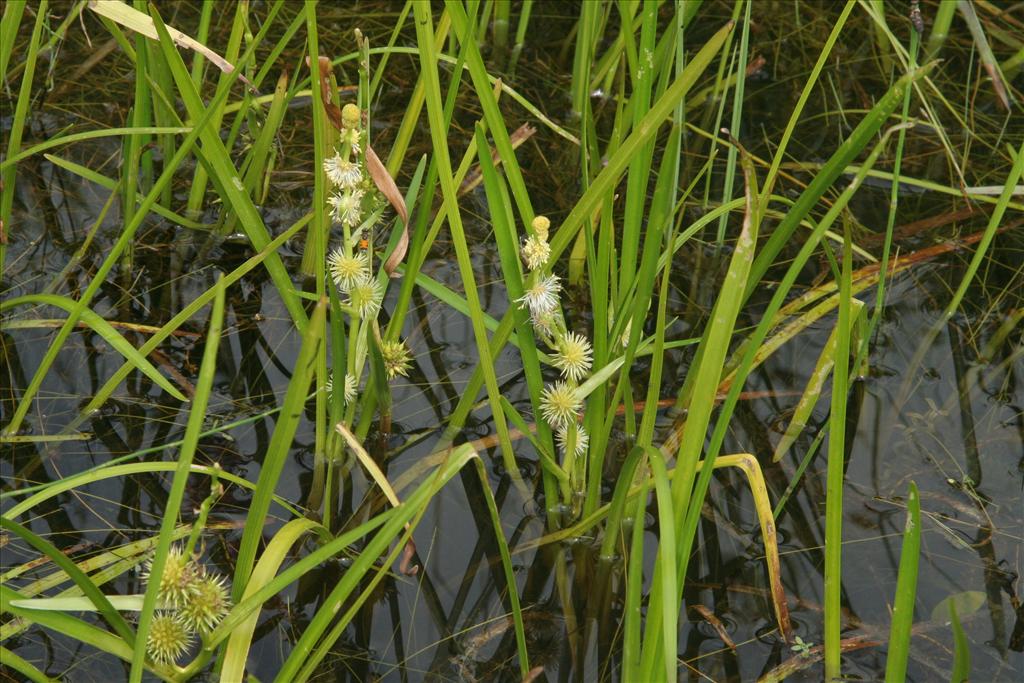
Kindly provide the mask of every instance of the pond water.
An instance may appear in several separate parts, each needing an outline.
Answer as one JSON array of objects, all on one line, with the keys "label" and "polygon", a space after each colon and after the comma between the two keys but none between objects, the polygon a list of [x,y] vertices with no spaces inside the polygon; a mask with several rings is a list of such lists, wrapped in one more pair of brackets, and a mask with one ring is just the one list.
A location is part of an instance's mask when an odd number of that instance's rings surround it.
[{"label": "pond water", "polygon": [[[844,638],[863,638],[844,658],[844,673],[857,680],[876,680],[882,676],[909,482],[915,481],[922,495],[922,550],[909,681],[946,679],[952,657],[949,626],[929,618],[933,608],[954,593],[975,598],[975,610],[961,616],[971,647],[974,681],[1024,678],[1024,616],[1019,597],[1024,549],[1024,358],[1019,327],[988,357],[981,356],[1008,314],[1024,305],[1024,231],[1016,227],[998,236],[978,282],[915,369],[910,362],[961,278],[972,248],[956,248],[905,271],[892,282],[865,376],[850,388],[843,538]],[[414,535],[423,570],[416,578],[396,574],[386,579],[322,665],[319,680],[515,680],[517,672],[500,564],[475,477],[456,478],[431,505]],[[778,635],[769,598],[762,543],[749,487],[740,472],[722,470],[712,482],[685,594],[688,620],[679,629],[679,651],[692,680],[754,680],[797,654]],[[607,652],[586,623],[591,571],[601,560],[592,538],[536,547],[545,529],[544,500],[519,497],[493,444],[481,450],[513,553],[533,664],[544,666],[547,680],[593,680],[616,673],[619,651]],[[240,420],[245,422],[203,438],[197,458],[255,482],[298,351],[300,341],[265,271],[257,268],[229,291],[225,330],[206,426],[212,430]],[[19,166],[17,197],[1,290],[5,298],[50,290],[78,294],[121,229],[117,202],[105,216],[80,268],[58,277],[104,209],[108,192],[37,157]],[[395,482],[431,452],[477,361],[469,320],[424,292],[416,292],[403,334],[416,358],[408,380],[396,380],[386,473]],[[149,450],[142,459],[172,459],[188,410],[136,373],[101,410],[77,427],[90,438],[59,443],[5,445],[0,464],[5,493],[26,485],[50,482],[118,457]],[[250,248],[152,218],[138,233],[132,270],[111,275],[92,307],[108,320],[158,326],[250,255]],[[819,402],[806,433],[778,465],[770,457],[835,322],[827,316],[783,347],[752,375],[722,453],[753,452],[762,464],[773,504],[779,500],[828,415],[828,400]],[[63,494],[36,511],[30,526],[62,549],[85,555],[151,536],[158,530],[171,477],[113,478]],[[784,584],[796,636],[815,646],[822,641],[825,449],[814,458],[778,518]],[[28,422],[31,434],[57,434],[76,419],[83,404],[123,362],[97,334],[76,331],[46,378]],[[264,608],[249,664],[256,679],[269,681],[347,561],[340,559],[307,576]],[[67,681],[108,680],[121,674],[122,663],[40,627],[31,627],[3,645]],[[707,242],[681,255],[668,307],[674,337],[686,338],[706,312],[724,258]],[[6,423],[54,334],[53,326],[17,327],[5,319],[1,337],[4,370],[0,379],[0,423]],[[482,303],[497,318],[508,305],[482,188],[463,200]],[[574,159],[572,145],[542,130],[525,155],[537,201],[556,220],[574,200],[561,192],[576,174],[575,166],[551,182],[538,158]],[[288,151],[275,204],[264,207],[265,224],[276,236],[305,213],[313,190],[301,144]],[[204,537],[206,562],[230,575],[249,496],[231,486],[210,516],[216,524]],[[50,102],[31,118],[32,137],[42,139],[67,126],[121,121],[116,85],[78,108]],[[194,383],[202,352],[206,309],[152,357],[167,375]],[[301,504],[309,492],[313,469],[313,422],[302,422],[276,494]],[[517,350],[508,346],[495,361],[503,393],[526,413],[530,409]],[[951,211],[954,204],[940,193],[908,192],[901,199],[900,224]],[[114,174],[120,146],[95,140],[61,152],[68,159]],[[422,269],[457,292],[462,287],[452,250],[442,239]],[[866,188],[854,211],[863,225],[883,226],[888,186]],[[692,359],[691,346],[668,354],[662,398],[674,398]],[[351,514],[369,485],[357,465],[349,463],[338,514]],[[377,115],[385,140],[405,92],[395,77]],[[481,440],[496,432],[488,409],[474,410],[460,439]],[[752,88],[752,103],[793,95],[789,81],[780,77]],[[906,252],[953,238],[949,227],[900,242]],[[4,538],[3,572],[32,557],[24,547]],[[110,593],[137,593],[143,586],[135,570],[107,584]],[[515,442],[524,475],[537,475],[536,455],[526,440]],[[298,274],[303,244],[297,238],[280,252],[290,272]],[[197,478],[187,491],[183,517],[209,493]],[[731,649],[693,606],[712,611],[736,646]],[[961,236],[979,232],[988,220],[983,213],[955,224]],[[579,577],[570,596],[559,594],[554,576],[560,570]],[[614,625],[621,616],[621,594],[596,609]],[[583,292],[571,292],[577,322],[591,325]],[[657,546],[654,499],[648,508],[648,550]],[[629,435],[620,434],[608,459],[613,466],[624,454]],[[827,154],[829,142],[809,142],[793,154]],[[754,300],[739,324],[756,325],[760,303]],[[821,680],[819,663],[789,680]],[[647,367],[638,362],[632,380],[643,388]],[[299,102],[290,113],[299,125],[309,114]],[[572,124],[556,101],[547,113]],[[663,440],[673,417],[666,412],[658,427]],[[55,318],[51,309],[18,318]],[[146,334],[122,330],[138,346]],[[271,508],[279,526],[287,519],[281,508]],[[203,219],[214,220],[220,207],[210,206]]]}]

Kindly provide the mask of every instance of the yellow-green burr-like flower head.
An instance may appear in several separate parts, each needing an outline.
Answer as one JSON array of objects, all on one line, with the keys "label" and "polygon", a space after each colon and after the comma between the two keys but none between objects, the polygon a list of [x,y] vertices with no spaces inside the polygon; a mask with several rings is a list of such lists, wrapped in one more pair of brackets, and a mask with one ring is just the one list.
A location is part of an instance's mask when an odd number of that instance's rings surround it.
[{"label": "yellow-green burr-like flower head", "polygon": [[569,332],[557,341],[557,352],[553,358],[553,364],[561,370],[562,376],[573,381],[577,382],[589,373],[592,363],[592,348],[587,338],[582,335],[573,332]]},{"label": "yellow-green burr-like flower head", "polygon": [[550,221],[547,217],[539,215],[534,218],[531,224],[535,234],[540,240],[545,242],[548,240],[550,225]]},{"label": "yellow-green burr-like flower head", "polygon": [[358,106],[352,103],[347,103],[342,109],[342,124],[344,128],[349,129],[359,128],[361,120],[361,112]]},{"label": "yellow-green burr-like flower head", "polygon": [[168,612],[157,612],[152,619],[146,642],[146,652],[154,661],[166,664],[173,664],[191,647],[193,636],[189,628],[172,614]]},{"label": "yellow-green burr-like flower head", "polygon": [[369,268],[368,255],[362,251],[358,251],[351,255],[346,254],[342,247],[337,247],[328,255],[327,264],[329,273],[336,286],[343,292],[347,292],[358,280],[368,275]]},{"label": "yellow-green burr-like flower head", "polygon": [[[181,549],[173,547],[168,551],[162,573],[159,579],[158,599],[162,605],[173,607],[181,607],[195,592],[197,583],[201,577],[202,568],[185,555]],[[143,577],[147,584],[152,578],[152,561],[150,561]]]},{"label": "yellow-green burr-like flower head", "polygon": [[178,609],[177,618],[188,628],[203,633],[209,633],[216,627],[227,613],[231,604],[225,584],[224,577],[211,573],[206,575],[197,584],[195,593]]},{"label": "yellow-green burr-like flower head", "polygon": [[559,381],[546,387],[542,392],[540,404],[540,410],[545,420],[555,429],[564,428],[571,420],[575,420],[582,404],[575,387],[565,382]]},{"label": "yellow-green burr-like flower head", "polygon": [[396,375],[406,376],[410,367],[411,361],[411,356],[403,341],[383,341],[380,348],[384,364],[385,369],[388,379],[393,379]]}]

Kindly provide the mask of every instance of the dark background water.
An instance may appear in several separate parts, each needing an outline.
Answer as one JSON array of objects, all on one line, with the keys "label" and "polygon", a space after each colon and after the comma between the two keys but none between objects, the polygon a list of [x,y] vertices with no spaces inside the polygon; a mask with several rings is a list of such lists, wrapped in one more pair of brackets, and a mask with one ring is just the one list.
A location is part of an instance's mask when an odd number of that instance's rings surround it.
[{"label": "dark background water", "polygon": [[[1021,306],[1024,234],[1015,227],[1000,235],[959,313],[934,341],[911,378],[914,391],[900,413],[895,402],[924,331],[936,322],[972,253],[964,248],[916,266],[892,281],[866,376],[852,387],[850,439],[844,502],[844,637],[860,635],[883,642],[845,655],[843,672],[862,680],[880,679],[905,517],[904,498],[911,479],[922,491],[922,552],[910,680],[946,678],[953,654],[949,627],[928,620],[932,609],[951,594],[973,590],[986,596],[976,613],[964,615],[976,680],[1018,680],[1024,673],[1020,572],[1024,549],[1024,398],[1020,328],[992,359],[980,359],[979,352],[1007,315]],[[491,564],[496,552],[473,476],[455,479],[431,505],[414,536],[425,567],[419,578],[388,577],[321,667],[323,680],[483,680],[515,677],[514,648],[501,595],[505,585]],[[740,473],[722,471],[712,484],[686,594],[688,608],[703,603],[723,622],[737,648],[734,652],[692,611],[679,632],[680,653],[690,671],[717,680],[751,680],[794,654],[776,634],[751,494]],[[247,417],[253,422],[204,439],[197,459],[255,481],[300,344],[264,270],[256,269],[229,291],[225,331],[207,421],[209,428]],[[545,532],[542,500],[522,500],[509,485],[496,448],[481,451],[497,493],[525,605],[531,656],[550,680],[593,679],[616,666],[618,653],[572,650],[565,612],[580,616],[587,603],[586,583],[578,583],[567,605],[553,578],[561,561],[570,575],[599,561],[590,538],[537,550],[530,544]],[[398,481],[431,451],[476,362],[472,330],[462,315],[417,291],[403,333],[416,357],[409,379],[396,381],[388,477]],[[113,273],[92,306],[109,320],[160,325],[252,252],[229,239],[208,246],[204,235],[152,217],[138,232],[133,270]],[[2,285],[4,298],[39,292],[60,272],[100,213],[108,192],[36,157],[19,165],[16,203]],[[116,457],[181,439],[188,409],[134,374],[102,409],[79,428],[92,438],[57,444],[4,445],[0,466],[5,490],[58,479]],[[827,400],[819,403],[806,433],[780,464],[769,458],[835,321],[827,316],[780,349],[749,380],[746,389],[763,395],[742,403],[722,453],[757,453],[775,503],[819,428],[827,423]],[[109,480],[62,495],[21,520],[78,558],[152,535],[161,523],[169,476]],[[766,55],[765,73],[749,80],[744,140],[759,155],[786,122],[817,44],[827,36],[829,9],[795,10],[799,22],[788,29],[758,4],[752,51]],[[53,58],[53,84],[64,89],[58,98],[40,89],[26,145],[64,129],[124,125],[133,82],[127,59],[115,52],[79,83],[61,81],[89,49],[76,29]],[[778,520],[784,582],[797,636],[821,643],[825,457],[817,456]],[[789,152],[800,161],[825,159],[848,129],[834,109],[855,107],[883,90],[862,25],[854,23],[840,45]],[[75,331],[44,383],[26,425],[31,434],[57,434],[123,361],[96,334]],[[575,11],[571,6],[541,5],[514,85],[561,125],[572,127],[566,66],[556,58]],[[269,681],[345,562],[328,564],[266,605],[252,652],[251,672]],[[277,235],[308,210],[312,187],[308,100],[295,102],[286,118],[282,160],[263,218]],[[578,195],[575,147],[542,128],[520,152],[535,206],[558,223]],[[669,307],[676,338],[692,336],[704,323],[726,255],[696,239],[678,255]],[[118,678],[123,664],[35,626],[3,644],[52,675],[77,680]],[[10,320],[57,317],[53,310],[19,311],[3,321],[0,422],[6,422],[56,331],[11,328]],[[481,188],[463,200],[481,301],[496,318],[508,307]],[[398,56],[374,112],[376,140],[389,143],[415,78],[415,61]],[[208,314],[205,309],[160,348],[159,366],[195,381]],[[301,425],[276,493],[302,503],[312,479],[312,422]],[[77,297],[120,232],[116,202],[81,265],[59,283],[57,292]],[[904,191],[897,224],[954,211],[963,202],[937,192]],[[910,138],[905,173],[949,184],[931,137],[919,132]],[[104,139],[60,149],[58,154],[113,177],[121,146]],[[348,52],[351,7],[321,7],[323,51]],[[204,534],[206,562],[228,575],[242,530],[222,527]],[[884,225],[889,187],[884,183],[863,190],[854,209],[859,223],[877,233]],[[901,241],[903,253],[981,230],[988,219],[981,215]],[[450,244],[442,236],[422,270],[456,291],[462,288]],[[504,394],[519,407],[526,395],[517,352],[508,348],[495,361]],[[362,30],[380,46],[397,15],[392,7],[379,3],[361,9]],[[231,487],[210,518],[223,524],[244,519],[248,492]],[[668,354],[662,397],[673,398],[691,362],[686,348]],[[366,477],[352,465],[341,505],[350,512],[367,489]],[[456,116],[466,136],[452,140],[453,156],[466,144],[478,113],[468,97]],[[473,412],[462,438],[472,440],[494,433],[488,410]],[[1002,183],[1005,165],[968,167],[970,184]],[[585,292],[569,291],[571,324],[590,327]],[[19,544],[4,538],[3,571],[34,557]],[[104,587],[111,593],[138,593],[140,578],[130,572]],[[729,9],[711,5],[695,37],[717,29]],[[207,495],[205,479],[191,481],[182,519]],[[289,272],[298,273],[303,242],[297,238],[281,251]],[[164,15],[188,31],[196,7],[183,3]],[[982,102],[977,134],[1006,120]],[[522,440],[516,450],[526,474],[536,473],[535,454]],[[950,50],[952,81],[963,55],[963,37],[956,34]],[[531,117],[520,108],[506,105],[510,130]],[[1006,125],[1004,142],[1021,145],[1020,119]],[[183,204],[191,169],[183,168],[174,192]],[[647,550],[657,547],[655,516],[648,514]],[[686,153],[701,160],[707,146],[690,137]],[[430,150],[421,130],[408,158]],[[805,285],[829,267],[823,262],[808,266]],[[2,130],[9,131],[12,100],[5,94]],[[86,13],[85,22],[95,40],[104,30]],[[819,680],[822,671],[813,666],[796,679]],[[647,368],[640,362],[632,378],[643,387]],[[220,206],[210,205],[201,220],[215,221]],[[173,459],[172,447],[143,457]],[[757,301],[741,323],[757,323]],[[614,598],[607,608],[615,617],[622,607]],[[281,61],[294,64],[301,45]],[[1011,209],[1005,225],[1021,218]],[[124,332],[137,345],[145,337]]]}]

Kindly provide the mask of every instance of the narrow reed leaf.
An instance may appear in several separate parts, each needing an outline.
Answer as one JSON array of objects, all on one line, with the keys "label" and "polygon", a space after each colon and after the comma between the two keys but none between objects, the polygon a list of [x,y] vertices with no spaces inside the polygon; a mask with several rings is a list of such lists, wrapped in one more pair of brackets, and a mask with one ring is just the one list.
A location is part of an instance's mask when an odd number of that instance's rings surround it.
[{"label": "narrow reed leaf", "polygon": [[191,465],[198,446],[199,436],[207,415],[207,409],[216,371],[217,352],[221,337],[225,305],[225,289],[222,276],[214,287],[216,291],[195,393],[189,415],[182,446],[176,460],[176,466],[161,522],[158,543],[149,571],[150,579],[146,588],[144,605],[139,618],[137,639],[135,643],[129,680],[133,683],[141,681],[144,663],[147,653],[147,638],[157,604],[161,583],[172,541],[173,532],[178,522],[177,513],[181,509]]},{"label": "narrow reed leaf", "polygon": [[[89,8],[98,14],[152,40],[159,40],[159,34],[152,18],[118,0],[90,0]],[[167,32],[175,44],[195,51],[207,59],[222,71],[229,74],[235,70],[235,66],[215,52],[186,34],[173,27],[167,26]],[[238,77],[251,87],[253,85],[243,76]]]},{"label": "narrow reed leaf", "polygon": [[[53,679],[47,676],[35,666],[7,648],[0,646],[0,661],[3,661],[4,665],[34,683],[57,683],[57,679]],[[8,3],[8,5],[16,5],[20,3]]]},{"label": "narrow reed leaf", "polygon": [[954,645],[954,659],[950,679],[951,683],[965,683],[970,680],[971,665],[970,646],[958,615],[955,601],[948,602],[950,624],[953,633]]},{"label": "narrow reed leaf", "polygon": [[890,632],[885,675],[885,683],[898,683],[905,680],[910,645],[916,595],[921,535],[920,498],[916,484],[912,481],[909,485],[907,500],[907,516],[903,539]]},{"label": "narrow reed leaf", "polygon": [[785,217],[774,229],[769,239],[762,247],[753,265],[744,298],[748,299],[768,269],[785,246],[800,223],[810,212],[835,181],[870,142],[895,109],[902,103],[906,90],[913,84],[930,73],[935,64],[929,64],[901,77],[875,105],[823,166],[796,202],[788,211]]},{"label": "narrow reed leaf", "polygon": [[291,449],[296,431],[304,413],[304,406],[310,385],[315,375],[317,357],[323,342],[327,302],[324,298],[316,306],[303,336],[301,345],[282,405],[282,410],[265,453],[255,491],[250,504],[235,566],[232,599],[237,603],[244,593],[263,534],[264,527],[274,490]]},{"label": "narrow reed leaf", "polygon": [[[67,574],[93,604],[116,633],[116,638],[130,648],[134,644],[136,634],[89,577],[67,556],[49,542],[22,525],[5,515],[0,517],[0,527],[20,538],[50,560]],[[1,585],[6,601],[17,598],[17,594]],[[4,606],[5,610],[10,611],[9,604]]]},{"label": "narrow reed leaf", "polygon": [[[453,180],[447,140],[444,136],[445,122],[441,104],[433,26],[429,6],[417,3],[415,7],[418,44],[420,48],[421,72],[424,78],[426,102],[439,178],[466,299],[469,308],[478,354],[491,409],[501,446],[503,460],[508,472],[519,485],[523,486],[508,434],[508,430],[499,399],[500,393],[476,284],[466,236],[463,229],[460,210]],[[453,15],[462,9],[453,3],[448,6]],[[466,47],[471,55],[476,47],[467,43]],[[515,164],[506,166],[506,170],[515,168]],[[487,99],[478,90],[483,102]],[[498,144],[499,151],[503,153],[502,147]]]},{"label": "narrow reed leaf", "polygon": [[826,679],[831,680],[841,676],[841,623],[843,499],[846,446],[846,420],[849,385],[852,296],[851,289],[852,255],[849,225],[844,223],[844,243],[838,312],[837,336],[830,411],[826,495],[824,582],[824,659]]},{"label": "narrow reed leaf", "polygon": [[[195,149],[209,167],[210,173],[225,204],[237,214],[240,226],[256,250],[261,250],[271,241],[261,215],[246,191],[217,129],[207,123],[220,119],[222,99],[229,92],[232,79],[223,79],[218,86],[218,95],[209,105],[205,106],[180,56],[155,9],[152,9],[163,55],[173,75],[180,95],[192,119],[200,122],[196,124],[202,144]],[[293,291],[290,277],[279,256],[273,252],[266,259],[265,266],[297,328],[302,332],[307,324],[306,315]],[[245,60],[257,46],[255,42],[247,50]],[[237,77],[239,71],[233,71],[231,77]],[[264,26],[264,31],[269,27],[269,23]]]},{"label": "narrow reed leaf", "polygon": [[[307,534],[314,530],[326,531],[311,519],[299,518],[290,521],[281,528],[268,543],[254,569],[249,582],[242,596],[243,602],[271,582],[289,553]],[[261,610],[257,609],[251,612],[238,626],[231,630],[223,657],[223,665],[220,672],[220,681],[230,682],[243,680],[248,656]]]}]

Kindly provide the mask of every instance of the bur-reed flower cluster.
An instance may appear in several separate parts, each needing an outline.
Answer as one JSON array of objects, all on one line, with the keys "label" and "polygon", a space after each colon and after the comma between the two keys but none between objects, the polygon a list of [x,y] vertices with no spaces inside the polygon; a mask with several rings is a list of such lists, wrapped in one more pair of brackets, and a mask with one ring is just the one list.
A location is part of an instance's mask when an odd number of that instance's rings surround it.
[{"label": "bur-reed flower cluster", "polygon": [[545,387],[540,396],[541,417],[555,430],[558,444],[567,459],[582,455],[586,450],[589,438],[579,423],[583,402],[578,386],[591,372],[593,355],[590,341],[582,334],[567,329],[561,309],[561,280],[552,271],[550,262],[551,250],[549,241],[550,220],[543,216],[537,216],[531,224],[532,232],[525,240],[521,249],[522,260],[529,272],[523,294],[516,302],[522,310],[528,312],[535,332],[548,348],[553,366],[560,370],[562,379]]},{"label": "bur-reed flower cluster", "polygon": [[[176,663],[191,647],[196,634],[206,635],[216,628],[229,611],[231,604],[226,579],[218,574],[209,571],[201,564],[177,547],[172,547],[167,555],[164,567],[158,579],[157,597],[159,610],[154,616],[147,637],[146,648],[149,655],[154,661],[166,664]],[[147,584],[154,579],[151,561],[143,577]]]},{"label": "bur-reed flower cluster", "polygon": [[[373,323],[381,308],[384,292],[380,276],[373,272],[372,217],[381,197],[367,170],[366,143],[362,123],[362,113],[357,105],[349,103],[341,109],[341,128],[337,147],[323,163],[323,171],[333,188],[327,200],[330,215],[335,225],[341,227],[342,237],[341,244],[333,248],[327,256],[327,272],[340,294],[354,325]],[[388,379],[407,374],[412,360],[403,341],[382,342],[380,348]],[[349,404],[356,399],[364,354],[349,359],[344,388],[344,403]],[[329,395],[334,387],[330,378],[325,387]],[[357,335],[355,328],[349,334]]]}]

